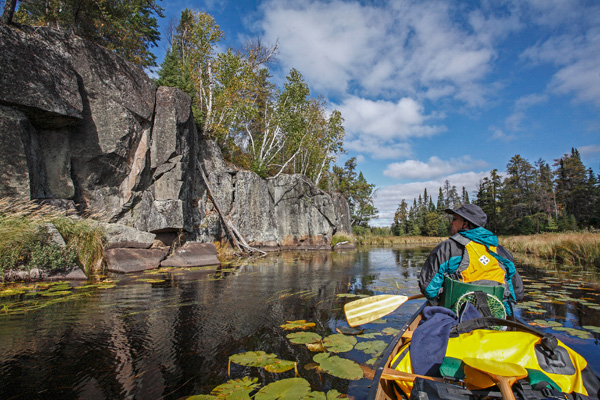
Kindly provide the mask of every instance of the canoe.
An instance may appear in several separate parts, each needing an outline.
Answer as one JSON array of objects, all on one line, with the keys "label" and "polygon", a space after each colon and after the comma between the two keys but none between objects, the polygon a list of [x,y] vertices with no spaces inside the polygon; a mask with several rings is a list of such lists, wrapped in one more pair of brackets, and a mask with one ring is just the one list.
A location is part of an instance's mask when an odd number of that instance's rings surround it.
[{"label": "canoe", "polygon": [[394,400],[398,399],[398,389],[396,388],[394,380],[398,378],[414,380],[417,376],[412,374],[402,373],[389,367],[393,358],[397,355],[399,350],[412,336],[412,334],[417,327],[422,317],[422,311],[429,304],[425,302],[401,329],[401,331],[392,341],[385,350],[382,358],[374,373],[373,380],[367,400]]},{"label": "canoe", "polygon": [[[448,387],[441,387],[443,392],[462,394],[457,396],[447,397],[459,399],[470,397],[464,393],[471,394],[464,382],[438,377],[417,375],[412,373],[398,371],[390,367],[394,358],[408,341],[409,342],[422,319],[423,311],[429,305],[426,301],[402,328],[400,333],[395,337],[384,352],[380,362],[374,371],[365,367],[365,377],[372,379],[372,383],[367,400],[389,400],[406,399],[407,397],[397,385],[396,380],[404,381],[419,382],[419,387],[435,387],[437,391],[442,384]],[[510,385],[519,379],[527,376],[528,371],[533,372],[527,364],[527,372],[523,366],[513,363],[476,359],[481,364],[487,363],[494,370],[494,364],[499,364],[501,368],[510,366],[512,373],[516,378],[508,384],[503,381],[503,372],[498,376],[493,376],[500,381],[493,380],[498,384],[485,390],[495,398],[514,399],[513,392]],[[577,374],[581,377],[580,381],[589,393],[588,399],[597,399],[600,394],[600,378],[595,375],[582,357],[568,349],[578,369]],[[494,331],[498,334],[522,334],[521,329],[515,330],[508,327],[508,332]],[[468,363],[474,359],[464,358],[465,373],[472,366]],[[505,345],[514,347],[519,345],[513,342]],[[536,331],[525,324],[524,326],[533,331]],[[431,395],[427,398],[436,398],[435,394]],[[564,344],[559,341],[559,345],[565,348]],[[486,329],[478,332],[491,332]],[[522,346],[522,348],[529,348],[534,346]],[[420,398],[425,398],[422,392]],[[435,381],[428,384],[423,382]],[[521,359],[517,363],[523,363]],[[525,374],[520,376],[521,372]],[[489,369],[486,374],[490,373]],[[577,390],[581,390],[581,386]]]}]

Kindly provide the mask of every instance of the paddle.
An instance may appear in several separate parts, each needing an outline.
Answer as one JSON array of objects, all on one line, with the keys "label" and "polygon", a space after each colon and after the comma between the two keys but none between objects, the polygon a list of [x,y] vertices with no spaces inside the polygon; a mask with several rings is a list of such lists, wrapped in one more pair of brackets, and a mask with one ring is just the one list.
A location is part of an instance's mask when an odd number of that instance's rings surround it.
[{"label": "paddle", "polygon": [[462,360],[466,364],[465,369],[465,375],[469,375],[469,368],[471,368],[484,373],[499,387],[504,399],[507,400],[515,400],[515,397],[512,388],[513,383],[520,379],[525,378],[528,374],[527,370],[521,366],[517,364],[506,362],[502,362],[491,360],[466,357]]},{"label": "paddle", "polygon": [[412,296],[394,295],[377,295],[353,301],[344,305],[344,311],[346,319],[350,327],[354,327],[363,324],[376,320],[392,312],[407,301],[424,297],[422,294]]}]

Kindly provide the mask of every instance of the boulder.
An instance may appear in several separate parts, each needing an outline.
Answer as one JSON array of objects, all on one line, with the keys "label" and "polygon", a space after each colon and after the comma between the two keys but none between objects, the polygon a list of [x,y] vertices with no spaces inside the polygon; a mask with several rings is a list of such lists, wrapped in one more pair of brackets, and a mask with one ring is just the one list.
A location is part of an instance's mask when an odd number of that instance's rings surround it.
[{"label": "boulder", "polygon": [[140,249],[136,248],[115,248],[105,250],[104,257],[107,264],[107,270],[112,272],[123,273],[127,273],[138,272],[150,269],[154,269],[159,267],[161,262],[168,255],[169,247],[163,248]]},{"label": "boulder", "polygon": [[161,267],[192,267],[203,266],[220,265],[220,262],[217,256],[217,251],[215,245],[212,243],[188,242],[176,250],[173,255],[161,262]]},{"label": "boulder", "polygon": [[156,236],[155,234],[143,231],[121,224],[117,224],[103,223],[99,222],[105,232],[106,242],[105,249],[118,248],[141,248],[145,249],[150,248],[153,244]]}]

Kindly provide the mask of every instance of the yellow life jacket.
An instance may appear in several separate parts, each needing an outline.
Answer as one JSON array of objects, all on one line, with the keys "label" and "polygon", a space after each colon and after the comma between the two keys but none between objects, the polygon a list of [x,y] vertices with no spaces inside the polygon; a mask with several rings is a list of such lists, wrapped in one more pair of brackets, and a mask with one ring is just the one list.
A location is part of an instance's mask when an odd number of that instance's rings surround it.
[{"label": "yellow life jacket", "polygon": [[[446,363],[451,365],[453,361],[461,360],[468,357],[491,360],[499,362],[508,362],[520,365],[527,370],[529,383],[533,386],[540,382],[547,382],[554,389],[566,393],[578,393],[596,398],[598,393],[588,393],[585,375],[593,374],[584,358],[574,351],[559,341],[556,350],[564,362],[562,366],[557,362],[546,359],[540,354],[541,338],[531,333],[516,331],[499,331],[483,329],[478,329],[449,339],[445,357],[440,370],[443,370]],[[390,366],[399,371],[413,373],[410,356],[410,341],[400,349]],[[485,374],[466,377],[462,371],[462,375],[469,389],[483,389],[495,385]],[[409,396],[413,386],[411,381],[395,381],[402,391]],[[460,361],[453,365],[461,365]]]},{"label": "yellow life jacket", "polygon": [[[490,253],[485,245],[470,240],[458,234],[451,238],[464,246],[465,250],[462,260],[454,276],[457,280],[467,283],[475,283],[479,282],[492,281],[502,285],[506,285],[506,271],[503,265]],[[488,249],[495,253],[497,250],[497,246],[490,246]]]}]

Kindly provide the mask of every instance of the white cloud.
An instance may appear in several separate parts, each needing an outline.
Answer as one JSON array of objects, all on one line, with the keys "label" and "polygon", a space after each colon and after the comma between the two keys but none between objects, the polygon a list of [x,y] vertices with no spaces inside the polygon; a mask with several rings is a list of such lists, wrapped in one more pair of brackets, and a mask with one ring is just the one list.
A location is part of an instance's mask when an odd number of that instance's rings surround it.
[{"label": "white cloud", "polygon": [[345,141],[344,145],[347,150],[350,150],[360,154],[369,154],[372,159],[390,159],[405,158],[412,155],[412,147],[407,143],[403,142],[397,143],[374,140],[370,137],[358,137],[355,139]]},{"label": "white cloud", "polygon": [[426,163],[418,160],[410,160],[389,164],[384,173],[386,176],[397,179],[420,179],[437,178],[463,170],[469,169],[486,167],[488,164],[482,160],[473,160],[467,156],[457,159],[453,159],[446,161],[434,156],[430,158]]},{"label": "white cloud", "polygon": [[435,204],[437,200],[438,193],[440,187],[442,187],[447,179],[451,185],[456,186],[460,194],[463,186],[467,190],[471,201],[473,201],[480,181],[485,177],[489,175],[489,170],[485,172],[469,172],[447,175],[434,180],[423,181],[392,185],[379,189],[376,193],[374,199],[374,204],[379,212],[379,218],[371,222],[372,226],[391,226],[396,209],[403,199],[411,206],[415,198],[423,195],[425,188],[428,192],[432,197]]},{"label": "white cloud", "polygon": [[[364,97],[421,95],[440,96],[456,96],[471,105],[482,104],[485,86],[478,84],[489,72],[496,55],[491,43],[490,34],[484,28],[492,23],[480,19],[477,32],[454,21],[456,11],[451,2],[437,1],[382,2],[380,7],[338,0],[328,1],[302,0],[272,0],[264,2],[261,8],[265,17],[259,22],[266,42],[274,42],[279,39],[280,47],[279,59],[285,72],[292,66],[300,71],[315,90],[329,94],[339,94],[350,90]],[[501,31],[502,20],[493,20],[497,30]]]},{"label": "white cloud", "polygon": [[342,104],[334,106],[344,115],[344,126],[351,136],[366,135],[384,140],[399,139],[408,139],[412,137],[427,137],[446,130],[444,126],[433,126],[426,123],[431,117],[424,114],[423,106],[412,99],[405,97],[395,102],[380,100],[375,101],[357,97],[351,96],[344,100]]},{"label": "white cloud", "polygon": [[600,145],[589,145],[585,146],[582,146],[577,148],[577,149],[582,156],[590,155],[594,155],[595,154],[600,153]]},{"label": "white cloud", "polygon": [[[490,127],[491,132],[492,130],[492,135],[491,140],[498,140],[506,142],[512,141],[516,139],[516,135],[506,134],[502,129],[495,127]],[[508,123],[517,124],[520,124],[520,120],[524,118],[524,114],[521,113],[511,115],[511,117],[516,120],[506,122]],[[516,121],[517,118],[519,121]]]}]

